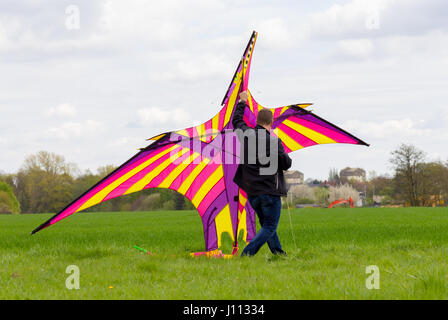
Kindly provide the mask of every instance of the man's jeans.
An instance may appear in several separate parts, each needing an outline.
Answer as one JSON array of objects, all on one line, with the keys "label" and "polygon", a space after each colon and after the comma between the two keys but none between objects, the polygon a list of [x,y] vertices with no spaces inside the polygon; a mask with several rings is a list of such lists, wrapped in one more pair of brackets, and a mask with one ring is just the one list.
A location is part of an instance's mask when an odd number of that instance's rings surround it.
[{"label": "man's jeans", "polygon": [[247,255],[251,256],[256,254],[262,246],[263,244],[267,242],[270,249],[273,254],[284,254],[276,230],[279,222],[281,209],[281,201],[280,196],[266,195],[260,195],[256,196],[248,196],[248,199],[252,207],[256,212],[260,222],[261,228],[259,231],[242,252],[241,256],[245,256]]}]

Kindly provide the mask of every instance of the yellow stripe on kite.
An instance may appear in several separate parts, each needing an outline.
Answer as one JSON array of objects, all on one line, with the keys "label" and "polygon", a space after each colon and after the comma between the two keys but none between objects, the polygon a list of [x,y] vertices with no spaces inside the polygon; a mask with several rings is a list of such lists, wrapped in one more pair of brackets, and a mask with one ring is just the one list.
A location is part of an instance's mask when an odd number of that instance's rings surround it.
[{"label": "yellow stripe on kite", "polygon": [[208,158],[204,158],[201,163],[196,166],[189,175],[183,182],[177,191],[182,194],[185,195],[187,191],[191,185],[194,180],[204,168],[210,161]]},{"label": "yellow stripe on kite", "polygon": [[215,223],[217,235],[218,245],[218,247],[221,247],[221,243],[222,233],[227,232],[230,236],[232,241],[235,241],[233,233],[233,229],[232,224],[230,212],[229,208],[229,204],[227,204],[223,209],[215,218]]},{"label": "yellow stripe on kite", "polygon": [[147,184],[148,184],[174,161],[180,157],[184,154],[190,150],[187,148],[183,148],[182,150],[172,155],[147,174],[141,179],[137,182],[132,185],[124,194],[128,194],[142,190]]},{"label": "yellow stripe on kite", "polygon": [[198,125],[195,127],[197,136],[195,136],[201,138],[202,132],[202,130],[201,125]]},{"label": "yellow stripe on kite", "polygon": [[212,120],[212,129],[214,133],[218,131],[219,131],[219,127],[218,129],[219,123],[219,117],[220,113],[219,113],[213,117]]},{"label": "yellow stripe on kite", "polygon": [[166,154],[181,147],[177,145],[173,145],[173,146],[157,154],[144,162],[124,175],[114,181],[101,190],[92,197],[81,206],[77,211],[81,211],[92,206],[101,202],[108,194],[125,181],[142,170],[146,167],[160,158]]},{"label": "yellow stripe on kite", "polygon": [[239,219],[239,223],[237,232],[237,236],[239,239],[239,235],[242,230],[243,232],[243,242],[244,240],[247,244],[247,225],[246,218],[247,216],[246,209],[243,209],[243,211],[240,216]]},{"label": "yellow stripe on kite", "polygon": [[166,135],[165,133],[163,134],[161,134],[157,136],[155,136],[147,140],[158,140]]},{"label": "yellow stripe on kite", "polygon": [[249,95],[249,100],[248,98],[250,110],[253,112],[254,112],[253,107],[253,99],[251,94],[250,91],[248,91]]},{"label": "yellow stripe on kite", "polygon": [[204,123],[199,126],[198,127],[198,133],[200,137],[200,140],[204,142],[206,142],[207,138],[207,133],[205,127],[205,123]]},{"label": "yellow stripe on kite", "polygon": [[222,166],[218,166],[216,169],[207,179],[202,185],[196,193],[191,201],[194,206],[198,207],[206,195],[213,187],[223,176],[223,170]]},{"label": "yellow stripe on kite", "polygon": [[184,129],[177,131],[176,133],[180,134],[178,135],[182,135],[188,137],[189,137],[189,136],[188,132]]},{"label": "yellow stripe on kite", "polygon": [[169,188],[169,187],[177,177],[181,174],[183,170],[195,160],[200,154],[196,152],[195,152],[187,158],[172,171],[162,182],[158,187],[161,188]]},{"label": "yellow stripe on kite", "polygon": [[280,115],[284,113],[285,111],[289,109],[289,107],[283,107],[280,113]]},{"label": "yellow stripe on kite", "polygon": [[302,148],[304,148],[292,138],[284,132],[282,131],[278,128],[277,128],[273,130],[274,132],[289,149],[293,151],[301,149]]},{"label": "yellow stripe on kite", "polygon": [[292,129],[305,136],[312,140],[318,144],[322,144],[337,143],[334,140],[324,135],[306,127],[289,120],[290,119],[285,119],[283,123]]},{"label": "yellow stripe on kite", "polygon": [[229,99],[225,116],[225,120],[223,126],[224,126],[229,122],[231,115],[233,111],[233,107],[237,98],[237,96],[239,91],[238,89],[241,83],[241,79],[240,77],[238,81],[237,81],[233,91]]}]

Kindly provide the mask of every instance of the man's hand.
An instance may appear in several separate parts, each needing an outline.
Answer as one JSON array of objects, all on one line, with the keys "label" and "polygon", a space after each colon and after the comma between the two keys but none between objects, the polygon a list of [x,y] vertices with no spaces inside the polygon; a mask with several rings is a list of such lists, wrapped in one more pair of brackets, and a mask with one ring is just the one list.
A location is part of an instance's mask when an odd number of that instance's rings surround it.
[{"label": "man's hand", "polygon": [[241,101],[245,103],[247,103],[249,97],[249,93],[246,91],[244,91],[239,94],[240,100]]}]

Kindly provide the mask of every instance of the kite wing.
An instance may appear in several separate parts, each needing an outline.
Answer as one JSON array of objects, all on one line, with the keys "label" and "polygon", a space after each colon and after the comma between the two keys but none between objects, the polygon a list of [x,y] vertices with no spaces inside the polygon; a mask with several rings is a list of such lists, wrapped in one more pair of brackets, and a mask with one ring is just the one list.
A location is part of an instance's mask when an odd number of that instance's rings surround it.
[{"label": "kite wing", "polygon": [[[305,109],[312,103],[304,103],[275,108],[268,108],[273,114],[274,121],[272,127],[273,133],[280,138],[286,152],[289,153],[303,148],[321,144],[342,143],[364,145],[368,146],[368,144],[344,130],[311,112]],[[248,109],[247,107],[244,114],[244,121],[250,126],[255,127],[258,113],[263,107],[257,103],[249,91]]]},{"label": "kite wing", "polygon": [[[195,139],[185,139],[181,136],[174,134],[157,141],[138,153],[98,183],[77,199],[32,232],[33,234],[73,214],[84,210],[102,202],[124,195],[150,188],[166,188],[174,190],[187,197],[197,209],[203,223],[206,251],[214,250],[221,246],[221,234],[226,231],[234,241],[237,237],[239,231],[244,230],[244,240],[249,241],[255,233],[255,224],[253,210],[246,205],[247,195],[232,182],[233,177],[231,171],[233,165],[222,164],[222,145],[217,144],[218,138],[215,144],[207,144]],[[248,233],[246,225],[253,226]],[[168,137],[178,142],[169,141]]]},{"label": "kite wing", "polygon": [[[247,85],[252,53],[257,35],[254,31],[247,46],[223,101],[223,106],[219,113],[203,124],[178,131],[166,133],[150,138],[154,142],[142,150],[54,216],[34,230],[33,234],[71,215],[108,200],[124,195],[150,188],[166,188],[174,190],[187,197],[197,209],[203,224],[206,251],[211,251],[220,247],[222,233],[227,232],[237,247],[238,235],[242,232],[244,241],[249,242],[255,234],[255,214],[248,201],[246,193],[232,181],[239,162],[239,143],[236,135],[222,133],[233,128],[231,120],[239,92]],[[229,141],[237,144],[229,149]]]}]

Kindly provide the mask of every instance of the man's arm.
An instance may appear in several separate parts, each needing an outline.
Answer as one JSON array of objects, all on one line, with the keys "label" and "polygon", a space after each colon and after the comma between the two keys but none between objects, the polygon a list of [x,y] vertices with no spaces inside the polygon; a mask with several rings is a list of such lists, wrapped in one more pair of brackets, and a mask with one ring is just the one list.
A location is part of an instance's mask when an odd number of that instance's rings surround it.
[{"label": "man's arm", "polygon": [[284,171],[289,169],[290,168],[292,164],[292,160],[289,156],[285,151],[283,147],[282,143],[280,139],[278,139],[278,145],[279,143],[278,149],[279,169],[284,170]]},{"label": "man's arm", "polygon": [[240,129],[244,131],[251,128],[246,123],[243,119],[245,109],[248,98],[248,93],[245,91],[240,93],[240,100],[234,112],[232,123],[235,129]]}]

